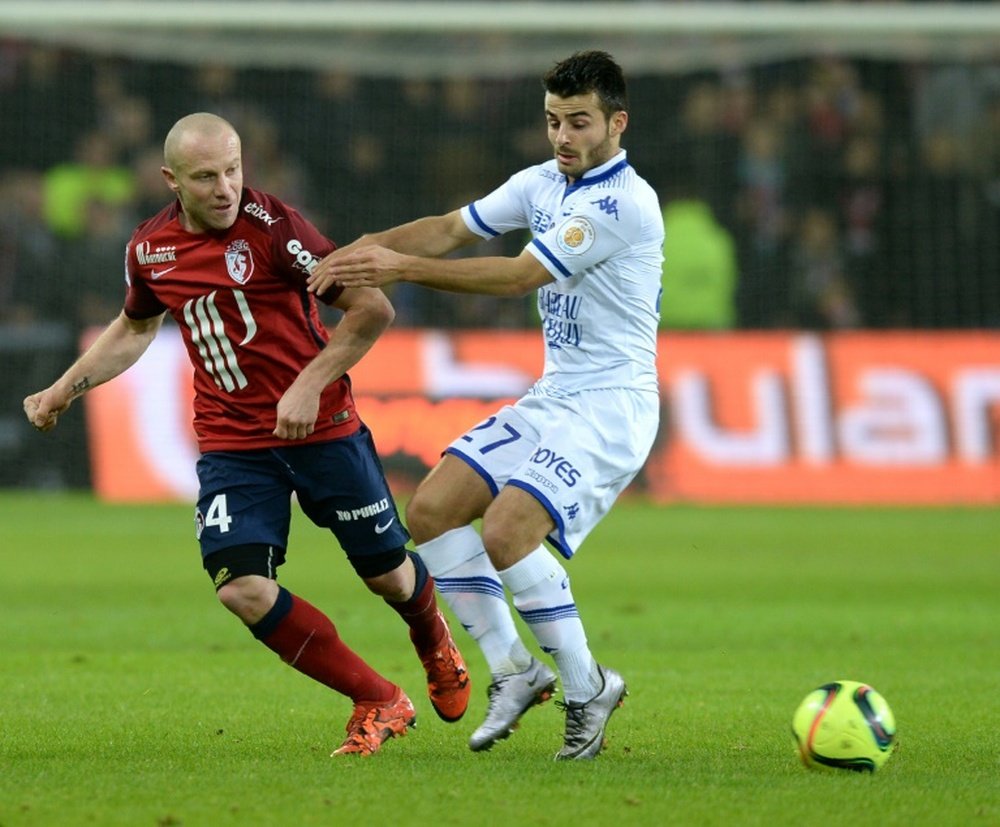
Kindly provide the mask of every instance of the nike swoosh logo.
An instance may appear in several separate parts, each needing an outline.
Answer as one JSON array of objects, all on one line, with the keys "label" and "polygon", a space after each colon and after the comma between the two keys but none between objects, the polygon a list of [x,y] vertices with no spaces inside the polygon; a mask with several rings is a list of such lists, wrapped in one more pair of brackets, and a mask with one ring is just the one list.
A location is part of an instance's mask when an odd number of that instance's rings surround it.
[{"label": "nike swoosh logo", "polygon": [[174,266],[157,272],[154,268],[151,272],[151,277],[155,280],[178,268]]},{"label": "nike swoosh logo", "polygon": [[384,525],[376,524],[374,529],[375,533],[379,535],[383,533],[390,528],[395,521],[395,516],[389,522]]}]

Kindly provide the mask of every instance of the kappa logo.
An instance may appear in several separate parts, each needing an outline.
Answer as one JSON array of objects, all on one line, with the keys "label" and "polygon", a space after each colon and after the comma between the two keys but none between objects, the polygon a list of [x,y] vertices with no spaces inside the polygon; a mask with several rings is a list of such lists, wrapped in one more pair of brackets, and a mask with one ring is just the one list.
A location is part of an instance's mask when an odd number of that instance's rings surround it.
[{"label": "kappa logo", "polygon": [[248,282],[254,271],[254,263],[250,246],[247,241],[240,239],[231,242],[227,247],[224,255],[228,272],[231,278],[239,284],[244,285]]},{"label": "kappa logo", "polygon": [[592,202],[591,203],[597,206],[602,211],[610,216],[614,216],[615,220],[619,220],[619,216],[617,204],[617,199],[608,196]]}]

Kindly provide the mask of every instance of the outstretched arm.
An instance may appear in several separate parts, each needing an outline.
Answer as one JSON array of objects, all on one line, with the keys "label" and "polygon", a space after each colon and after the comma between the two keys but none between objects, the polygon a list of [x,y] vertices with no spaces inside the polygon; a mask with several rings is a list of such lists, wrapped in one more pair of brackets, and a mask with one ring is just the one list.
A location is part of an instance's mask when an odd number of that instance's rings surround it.
[{"label": "outstretched arm", "polygon": [[277,419],[274,435],[283,439],[302,439],[313,433],[318,415],[321,394],[328,385],[343,375],[363,357],[395,317],[392,305],[381,291],[369,288],[344,290],[334,303],[344,314],[323,350],[304,368],[279,401],[277,407]]},{"label": "outstretched arm", "polygon": [[534,255],[526,250],[516,257],[496,256],[442,260],[402,254],[380,246],[367,246],[358,248],[330,264],[329,272],[337,284],[345,287],[384,286],[400,280],[443,291],[510,297],[527,295],[541,286],[553,281],[553,277]]},{"label": "outstretched arm", "polygon": [[135,320],[127,317],[123,311],[107,327],[81,357],[54,383],[46,389],[28,396],[23,400],[23,407],[29,422],[40,431],[49,431],[57,425],[58,416],[68,409],[72,401],[91,389],[121,374],[137,361],[146,350],[158,331],[164,318],[163,314],[146,319]]},{"label": "outstretched arm", "polygon": [[307,280],[308,290],[320,295],[335,282],[331,271],[336,262],[360,248],[376,245],[401,253],[425,257],[438,258],[462,247],[483,240],[468,229],[458,209],[445,215],[424,217],[377,233],[365,234],[350,244],[335,251],[323,259],[312,271]]}]

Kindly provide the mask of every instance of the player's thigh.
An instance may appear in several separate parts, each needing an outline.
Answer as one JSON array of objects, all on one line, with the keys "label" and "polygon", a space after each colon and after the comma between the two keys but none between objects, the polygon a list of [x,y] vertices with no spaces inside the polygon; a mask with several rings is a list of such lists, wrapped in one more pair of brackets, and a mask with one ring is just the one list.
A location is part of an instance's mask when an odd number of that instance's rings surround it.
[{"label": "player's thigh", "polygon": [[438,463],[419,484],[406,507],[406,521],[416,543],[425,542],[454,528],[466,525],[483,516],[494,496],[486,481],[463,460],[451,454],[445,454]]},{"label": "player's thigh", "polygon": [[396,504],[385,477],[382,466],[367,427],[352,435],[332,441],[275,449],[294,472],[294,487],[300,507],[314,524],[332,531],[340,545],[352,560],[357,555],[378,555],[400,548],[408,542],[409,536],[399,517]]},{"label": "player's thigh", "polygon": [[203,558],[218,550],[235,546],[265,545],[274,547],[282,556],[287,546],[290,522],[290,486],[280,466],[268,451],[243,451],[239,452],[208,452],[199,458],[196,468],[199,481],[199,492],[195,518],[196,534],[200,544]]}]

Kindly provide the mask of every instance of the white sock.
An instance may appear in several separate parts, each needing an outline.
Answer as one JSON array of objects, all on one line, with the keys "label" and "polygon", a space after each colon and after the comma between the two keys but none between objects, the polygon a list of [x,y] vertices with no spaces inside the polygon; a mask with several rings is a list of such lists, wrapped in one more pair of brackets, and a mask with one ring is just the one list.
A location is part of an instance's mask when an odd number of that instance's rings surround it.
[{"label": "white sock", "polygon": [[601,688],[597,666],[589,649],[585,632],[571,592],[568,575],[559,561],[542,546],[509,568],[499,572],[500,579],[513,596],[514,605],[538,641],[542,649],[553,657],[559,670],[566,701],[584,702],[591,699]]},{"label": "white sock", "polygon": [[500,580],[484,549],[480,535],[471,525],[449,531],[434,539],[415,547],[434,579],[438,593],[480,648],[493,677],[521,672],[531,665],[531,656],[520,639]]}]

